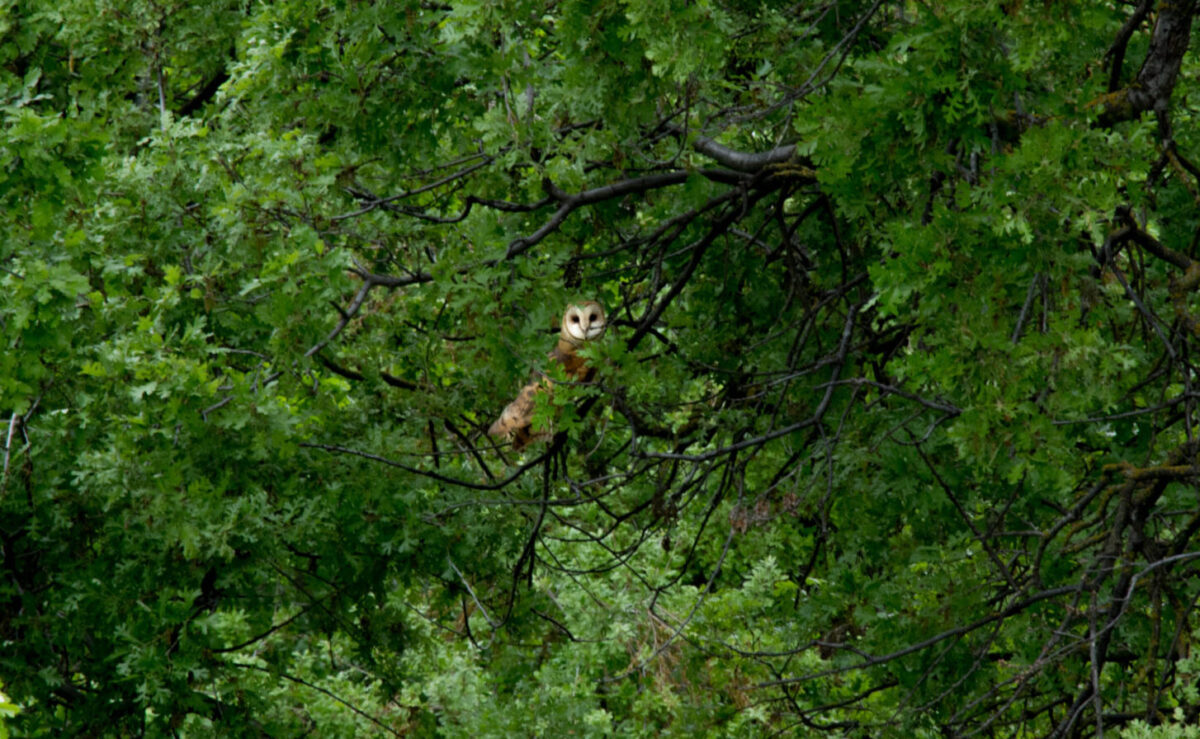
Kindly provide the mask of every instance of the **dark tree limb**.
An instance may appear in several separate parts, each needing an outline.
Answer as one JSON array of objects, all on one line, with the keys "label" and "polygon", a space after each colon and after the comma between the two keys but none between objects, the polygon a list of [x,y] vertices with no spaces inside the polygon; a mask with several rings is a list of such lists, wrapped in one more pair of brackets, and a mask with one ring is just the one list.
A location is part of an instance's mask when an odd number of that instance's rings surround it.
[{"label": "dark tree limb", "polygon": [[1159,3],[1148,52],[1132,84],[1111,93],[1100,101],[1106,106],[1099,123],[1106,126],[1135,118],[1145,112],[1152,111],[1161,116],[1166,115],[1184,55],[1188,49],[1193,18],[1196,12],[1197,0],[1173,0]]},{"label": "dark tree limb", "polygon": [[1135,32],[1145,20],[1149,14],[1153,0],[1143,0],[1134,11],[1119,31],[1112,45],[1106,53],[1105,58],[1110,60],[1110,75],[1108,87],[1108,92],[1116,92],[1120,87],[1121,72],[1128,43]]}]

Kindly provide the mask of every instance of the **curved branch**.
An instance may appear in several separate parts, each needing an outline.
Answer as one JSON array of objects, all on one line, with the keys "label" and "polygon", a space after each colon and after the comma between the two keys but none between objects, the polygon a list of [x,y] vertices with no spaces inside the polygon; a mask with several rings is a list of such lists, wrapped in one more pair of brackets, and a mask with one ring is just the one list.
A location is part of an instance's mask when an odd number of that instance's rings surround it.
[{"label": "curved branch", "polygon": [[[561,205],[551,218],[532,234],[515,239],[509,244],[502,259],[489,262],[489,266],[523,253],[557,230],[569,215],[576,209],[588,205],[685,183],[694,174],[686,169],[619,181],[573,194],[563,191],[547,178],[543,182],[543,187],[550,197],[559,201]],[[706,169],[698,171],[701,175],[712,180],[725,183],[740,183],[750,179],[737,173]]]},{"label": "curved branch", "polygon": [[1105,57],[1111,59],[1110,76],[1108,90],[1113,93],[1119,89],[1121,71],[1127,46],[1133,34],[1149,14],[1152,0],[1143,0],[1119,31],[1110,49],[1106,52]]},{"label": "curved branch", "polygon": [[336,445],[302,442],[299,447],[316,449],[361,457],[444,483],[475,490],[500,490],[521,476],[529,469],[539,464],[547,458],[554,449],[553,447],[515,470],[511,475],[503,480],[493,484],[481,484],[457,479],[426,470],[415,468],[379,455]]},{"label": "curved branch", "polygon": [[780,146],[765,152],[748,153],[735,150],[718,143],[709,137],[698,137],[693,144],[696,151],[709,157],[726,167],[740,172],[753,173],[758,172],[768,165],[782,163],[790,160],[797,150],[795,145]]},{"label": "curved branch", "polygon": [[334,216],[330,220],[334,222],[358,216],[390,203],[430,191],[443,185],[463,178],[492,163],[493,157],[488,157],[481,161],[470,165],[423,186],[394,195],[370,200],[367,204],[354,211]]},{"label": "curved branch", "polygon": [[786,678],[758,683],[753,687],[762,688],[789,685],[866,668],[886,663],[929,647],[947,639],[969,633],[998,620],[1005,619],[1039,602],[1078,591],[1079,585],[1068,585],[1042,591],[967,625],[948,630],[922,641],[891,653],[867,659],[860,663],[832,668],[792,678]]}]

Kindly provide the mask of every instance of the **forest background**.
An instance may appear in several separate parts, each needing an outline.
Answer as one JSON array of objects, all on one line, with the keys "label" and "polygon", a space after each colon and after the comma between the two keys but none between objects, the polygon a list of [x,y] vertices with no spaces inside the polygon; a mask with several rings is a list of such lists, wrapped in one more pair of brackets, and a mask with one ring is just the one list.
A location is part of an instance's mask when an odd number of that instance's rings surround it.
[{"label": "forest background", "polygon": [[[23,736],[1093,736],[1197,736],[1199,578],[1200,136],[1194,112],[1200,69],[1192,41],[1197,1],[619,0],[388,2],[345,0],[5,0],[0,3],[0,656],[0,732]],[[606,306],[608,335],[586,350],[595,381],[570,384],[547,358],[564,305],[589,298]],[[519,453],[483,433],[533,371],[559,380],[534,419],[554,436]]]}]

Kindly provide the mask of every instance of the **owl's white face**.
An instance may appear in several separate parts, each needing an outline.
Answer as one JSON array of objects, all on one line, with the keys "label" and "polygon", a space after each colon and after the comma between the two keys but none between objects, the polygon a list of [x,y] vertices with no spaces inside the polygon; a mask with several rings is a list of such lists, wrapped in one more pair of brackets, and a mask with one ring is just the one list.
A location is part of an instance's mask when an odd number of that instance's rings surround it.
[{"label": "owl's white face", "polygon": [[563,318],[561,333],[562,337],[574,344],[579,344],[597,339],[604,334],[606,326],[606,318],[602,307],[593,300],[568,306]]}]

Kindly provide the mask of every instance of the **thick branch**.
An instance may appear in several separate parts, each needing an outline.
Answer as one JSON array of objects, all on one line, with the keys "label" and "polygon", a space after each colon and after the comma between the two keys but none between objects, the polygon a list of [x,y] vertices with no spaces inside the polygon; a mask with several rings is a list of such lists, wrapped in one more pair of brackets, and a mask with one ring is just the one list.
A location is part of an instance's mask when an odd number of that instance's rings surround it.
[{"label": "thick branch", "polygon": [[179,117],[189,116],[196,112],[206,103],[212,99],[220,88],[230,77],[229,73],[223,68],[210,79],[186,102],[180,107],[177,113]]},{"label": "thick branch", "polygon": [[698,137],[693,144],[696,151],[713,159],[723,166],[742,172],[753,173],[761,170],[768,165],[786,162],[794,155],[796,149],[795,145],[790,145],[778,147],[765,152],[746,153],[729,148],[707,137]]},{"label": "thick branch", "polygon": [[1135,118],[1145,111],[1153,111],[1159,115],[1166,114],[1183,58],[1189,46],[1192,21],[1196,11],[1197,0],[1171,1],[1158,3],[1158,13],[1147,54],[1134,82],[1127,87],[1113,93],[1105,99],[1106,107],[1100,123],[1107,125]]}]

